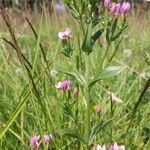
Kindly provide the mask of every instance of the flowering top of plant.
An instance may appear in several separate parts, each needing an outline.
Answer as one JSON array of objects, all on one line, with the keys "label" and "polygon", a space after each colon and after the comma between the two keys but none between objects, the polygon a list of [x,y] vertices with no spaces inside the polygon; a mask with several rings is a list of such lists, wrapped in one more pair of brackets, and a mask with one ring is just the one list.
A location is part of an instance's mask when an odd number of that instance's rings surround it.
[{"label": "flowering top of plant", "polygon": [[126,15],[130,12],[131,8],[131,4],[129,2],[117,3],[112,3],[111,0],[104,0],[104,7],[108,9],[110,9],[111,14],[116,16],[120,14],[122,14]]},{"label": "flowering top of plant", "polygon": [[125,15],[129,13],[131,8],[131,6],[129,2],[123,2],[123,3],[120,9],[120,12]]},{"label": "flowering top of plant", "polygon": [[56,86],[55,84],[55,87],[64,91],[69,91],[71,88],[71,84],[70,80],[63,80],[65,81],[58,82]]},{"label": "flowering top of plant", "polygon": [[49,142],[53,140],[53,136],[51,135],[44,135],[43,138],[43,143],[46,145],[48,145]]},{"label": "flowering top of plant", "polygon": [[99,143],[96,147],[96,150],[106,150],[106,146],[105,145],[101,146]]},{"label": "flowering top of plant", "polygon": [[116,3],[118,4],[113,3],[110,9],[110,11],[112,15],[117,15],[115,16],[119,15],[121,6],[121,3]]},{"label": "flowering top of plant", "polygon": [[30,145],[32,149],[37,150],[38,150],[39,146],[39,144],[40,136],[35,136],[37,135],[33,136],[32,136],[30,140]]},{"label": "flowering top of plant", "polygon": [[109,149],[110,150],[125,150],[125,146],[123,145],[120,146],[116,143],[115,143],[111,145]]},{"label": "flowering top of plant", "polygon": [[[124,145],[118,146],[119,145],[115,142],[114,144],[110,145],[109,150],[125,150],[125,146]],[[106,150],[106,145],[100,146],[102,145],[98,144],[97,143],[96,150]]]},{"label": "flowering top of plant", "polygon": [[62,32],[58,32],[58,36],[60,40],[65,41],[71,38],[71,30],[68,28],[66,28],[66,30]]},{"label": "flowering top of plant", "polygon": [[109,9],[111,6],[111,0],[104,0],[104,7]]}]

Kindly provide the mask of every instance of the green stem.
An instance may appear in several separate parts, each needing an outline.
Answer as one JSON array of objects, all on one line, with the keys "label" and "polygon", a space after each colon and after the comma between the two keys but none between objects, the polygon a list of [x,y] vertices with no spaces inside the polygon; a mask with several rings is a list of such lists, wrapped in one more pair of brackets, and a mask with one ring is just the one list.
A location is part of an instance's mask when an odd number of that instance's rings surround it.
[{"label": "green stem", "polygon": [[113,59],[116,54],[117,51],[122,40],[122,37],[121,40],[120,39],[116,46],[112,55],[108,61],[106,67],[109,66],[110,63]]},{"label": "green stem", "polygon": [[[114,114],[113,105],[112,95],[110,91],[110,118],[113,118]],[[112,124],[108,125],[110,126],[111,134],[111,142],[113,142],[112,139],[113,132],[112,128]]]},{"label": "green stem", "polygon": [[101,62],[100,67],[98,70],[98,73],[96,74],[96,78],[99,76],[103,67],[103,65],[109,50],[110,44],[108,42],[107,47],[105,53]]},{"label": "green stem", "polygon": [[85,31],[83,21],[81,16],[80,18],[80,22],[82,31],[84,36],[85,36]]},{"label": "green stem", "polygon": [[[90,123],[91,115],[91,111],[90,106],[91,108],[90,92],[90,88],[88,86],[86,89],[86,100],[87,104],[86,117],[86,124],[85,128],[86,136],[87,145],[86,146],[88,150],[89,144],[88,146],[90,134]],[[86,70],[87,68],[86,72],[86,76],[89,83],[90,79],[90,55],[88,55],[87,60],[86,64],[87,62]]]},{"label": "green stem", "polygon": [[88,144],[88,143],[90,135],[90,124],[91,114],[90,107],[91,103],[90,96],[90,89],[88,88],[86,92],[88,92],[86,94],[87,106],[86,119],[86,133],[87,145],[87,150],[89,145]]}]

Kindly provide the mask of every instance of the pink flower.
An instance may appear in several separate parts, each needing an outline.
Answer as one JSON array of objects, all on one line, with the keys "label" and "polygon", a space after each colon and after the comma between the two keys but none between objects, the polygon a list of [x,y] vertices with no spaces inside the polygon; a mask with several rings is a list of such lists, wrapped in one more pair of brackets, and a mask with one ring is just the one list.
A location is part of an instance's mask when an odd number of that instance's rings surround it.
[{"label": "pink flower", "polygon": [[104,7],[108,9],[111,7],[111,0],[104,0]]},{"label": "pink flower", "polygon": [[98,144],[96,147],[96,150],[106,150],[106,146],[104,145],[102,146]]},{"label": "pink flower", "polygon": [[123,2],[123,3],[120,9],[120,12],[125,15],[129,13],[131,9],[131,6],[129,2]]},{"label": "pink flower", "polygon": [[79,92],[77,87],[75,87],[73,93],[74,96],[77,96]]},{"label": "pink flower", "polygon": [[116,142],[110,146],[109,150],[125,150],[125,146],[124,145],[118,146],[118,144]]},{"label": "pink flower", "polygon": [[48,145],[49,142],[53,140],[53,136],[51,135],[44,135],[43,138],[43,143],[46,145]]},{"label": "pink flower", "polygon": [[118,4],[114,3],[113,3],[110,9],[110,12],[113,13],[111,14],[116,16],[119,15],[121,6],[121,3],[116,3]]},{"label": "pink flower", "polygon": [[55,87],[64,91],[69,91],[71,88],[71,84],[70,80],[66,80],[64,81],[58,82],[56,86],[55,84]]},{"label": "pink flower", "polygon": [[32,136],[30,140],[30,145],[33,150],[38,150],[39,146],[39,144],[40,136]]},{"label": "pink flower", "polygon": [[63,32],[58,32],[58,36],[60,40],[65,41],[71,38],[71,32],[69,28],[65,28],[67,29]]}]

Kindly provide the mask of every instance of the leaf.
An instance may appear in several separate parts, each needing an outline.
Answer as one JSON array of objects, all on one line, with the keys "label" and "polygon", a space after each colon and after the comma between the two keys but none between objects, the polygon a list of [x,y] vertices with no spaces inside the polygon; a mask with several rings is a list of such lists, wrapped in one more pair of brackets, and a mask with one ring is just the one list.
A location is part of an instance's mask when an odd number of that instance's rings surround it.
[{"label": "leaf", "polygon": [[89,83],[88,87],[90,88],[94,85],[99,81],[103,79],[105,79],[116,76],[117,75],[122,72],[125,68],[124,66],[113,66],[106,68],[102,70],[99,76],[100,77],[96,77],[98,78]]},{"label": "leaf", "polygon": [[124,66],[113,66],[109,67],[103,70],[102,71],[100,75],[101,79],[103,79],[113,77],[117,75],[122,72],[125,68]]},{"label": "leaf", "polygon": [[82,137],[83,133],[82,135],[77,132],[76,130],[71,129],[67,128],[69,129],[61,129],[57,131],[58,134],[62,136],[68,136],[76,138],[80,141],[83,141],[81,142],[86,143],[85,139]]},{"label": "leaf", "polygon": [[118,37],[119,39],[119,37],[122,33],[127,27],[127,25],[123,27],[121,28],[123,29],[119,29],[121,30],[117,33],[115,34],[117,35],[111,36],[110,42],[111,41],[112,42],[116,40]]},{"label": "leaf", "polygon": [[118,19],[116,18],[113,22],[111,26],[111,35],[113,36],[116,30],[117,26]]},{"label": "leaf", "polygon": [[64,114],[65,114],[72,118],[73,120],[74,118],[74,117],[73,113],[71,109],[71,106],[68,106],[68,104],[66,102],[63,106],[63,110]]},{"label": "leaf", "polygon": [[91,32],[92,28],[92,23],[90,23],[87,28],[86,31],[85,37],[83,42],[82,45],[82,50],[88,54],[89,55],[92,51],[91,38],[90,39],[91,35],[92,30]]},{"label": "leaf", "polygon": [[99,37],[100,37],[104,30],[105,29],[101,29],[97,31],[97,33],[96,31],[92,37],[91,35],[91,45],[95,45],[94,44]]},{"label": "leaf", "polygon": [[62,46],[62,53],[66,56],[70,58],[72,56],[73,52],[73,50],[71,46],[69,45],[71,44],[65,44],[63,45]]},{"label": "leaf", "polygon": [[72,72],[59,70],[58,71],[73,77],[74,78],[82,85],[87,84],[85,78],[80,74],[76,71],[77,72]]},{"label": "leaf", "polygon": [[97,125],[94,126],[91,130],[90,138],[89,139],[89,143],[91,143],[93,139],[96,135],[99,131],[100,133],[100,130],[103,130],[106,126],[112,122],[113,118],[111,118],[111,119],[105,122],[101,122]]}]

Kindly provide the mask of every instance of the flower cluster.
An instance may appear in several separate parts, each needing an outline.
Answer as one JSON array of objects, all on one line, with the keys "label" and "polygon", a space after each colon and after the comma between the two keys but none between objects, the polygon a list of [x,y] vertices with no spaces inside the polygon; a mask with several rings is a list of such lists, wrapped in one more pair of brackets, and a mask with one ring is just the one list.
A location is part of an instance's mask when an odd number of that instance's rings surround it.
[{"label": "flower cluster", "polygon": [[117,3],[112,3],[111,0],[104,0],[104,7],[108,9],[109,11],[110,9],[111,14],[115,16],[118,16],[120,14],[126,15],[129,14],[129,13],[131,9],[131,4],[129,2]]},{"label": "flower cluster", "polygon": [[[109,150],[125,150],[125,146],[123,145],[119,146],[117,143],[113,143],[115,144],[110,145]],[[106,150],[106,145],[101,146],[101,145],[98,144],[96,147],[96,150]]]},{"label": "flower cluster", "polygon": [[37,136],[35,135],[31,137],[30,141],[30,145],[33,150],[38,150],[39,146],[40,136]]},{"label": "flower cluster", "polygon": [[63,42],[67,42],[67,40],[71,38],[71,32],[69,28],[65,28],[67,29],[63,32],[58,32],[58,38]]},{"label": "flower cluster", "polygon": [[[66,80],[58,82],[55,86],[56,88],[61,90],[64,91],[70,91],[71,89],[71,81],[69,80]],[[76,86],[73,90],[73,96],[76,96],[74,97],[78,96],[79,91],[77,87]]]},{"label": "flower cluster", "polygon": [[125,146],[123,145],[119,145],[116,143],[115,143],[111,145],[109,149],[110,150],[125,150]]},{"label": "flower cluster", "polygon": [[55,87],[64,91],[69,91],[71,88],[71,84],[70,80],[63,80],[65,81],[58,82],[56,86],[55,84]]},{"label": "flower cluster", "polygon": [[39,134],[38,136],[35,135],[31,137],[30,141],[30,145],[32,150],[38,150],[39,149],[40,141],[41,140],[42,140],[43,144],[47,146],[48,146],[49,142],[53,140],[53,136],[51,135],[44,135],[42,139],[40,139],[40,138]]}]

